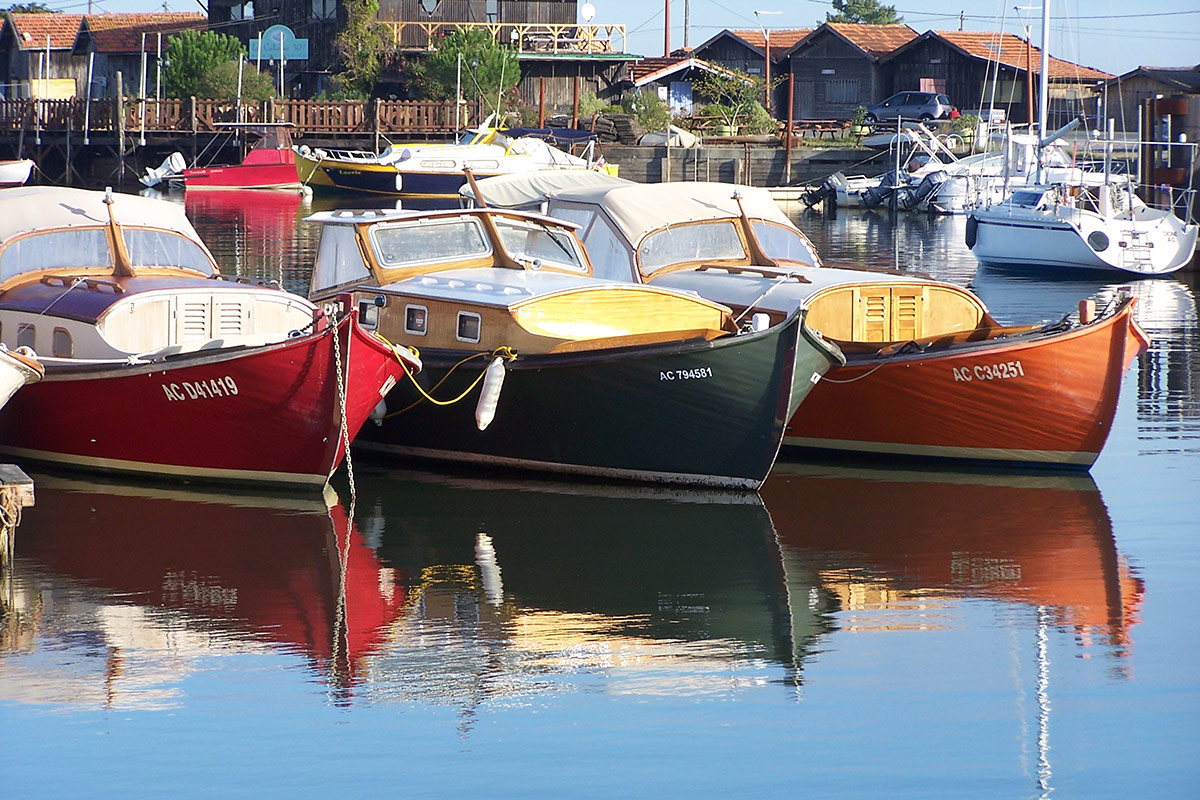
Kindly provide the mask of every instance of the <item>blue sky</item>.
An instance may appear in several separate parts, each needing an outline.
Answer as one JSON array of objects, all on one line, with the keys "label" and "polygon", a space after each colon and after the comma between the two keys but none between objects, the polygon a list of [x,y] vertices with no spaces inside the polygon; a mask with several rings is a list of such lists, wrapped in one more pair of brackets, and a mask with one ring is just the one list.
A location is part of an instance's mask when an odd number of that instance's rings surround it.
[{"label": "blue sky", "polygon": [[[1058,57],[1119,74],[1141,65],[1178,66],[1200,63],[1200,0],[1165,0],[1152,4],[1135,4],[1122,0],[1054,0],[1050,53]],[[819,23],[831,7],[828,0],[687,0],[689,22],[688,43],[696,46],[726,28],[756,28],[754,10],[782,12],[760,17],[771,29],[811,27]],[[1014,6],[1027,6],[1019,12],[1033,28],[1034,43],[1040,43],[1040,12],[1030,0],[897,0],[893,4],[908,24],[917,30],[958,30],[961,11],[965,30],[995,30],[1001,27],[1001,14],[1008,16],[1003,29],[1019,34],[1023,31]],[[662,55],[665,0],[591,0],[596,9],[595,22],[626,25],[629,51],[651,56]],[[93,12],[159,11],[164,3],[150,0],[92,0]],[[672,47],[682,46],[684,39],[685,0],[671,0]],[[49,6],[76,13],[87,12],[87,0],[44,0]],[[168,8],[179,11],[203,9],[196,0],[170,0]]]}]

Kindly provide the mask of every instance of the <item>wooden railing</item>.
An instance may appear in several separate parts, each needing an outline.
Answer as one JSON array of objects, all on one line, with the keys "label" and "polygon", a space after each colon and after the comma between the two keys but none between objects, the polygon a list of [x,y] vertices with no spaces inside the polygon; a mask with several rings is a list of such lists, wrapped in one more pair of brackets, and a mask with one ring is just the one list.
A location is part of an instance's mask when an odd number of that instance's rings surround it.
[{"label": "wooden railing", "polygon": [[[520,52],[581,54],[586,53],[626,53],[626,30],[624,25],[594,25],[531,23],[424,22],[420,21],[379,21],[392,31],[392,45],[396,50],[413,49],[434,49],[437,38],[457,29],[485,29],[497,43],[514,47]],[[615,40],[619,36],[619,47]]]},{"label": "wooden railing", "polygon": [[[361,133],[400,134],[426,134],[453,133],[458,129],[453,101],[403,101],[397,100],[345,101],[272,100],[259,103],[242,103],[240,110],[235,102],[198,99],[98,99],[89,101],[75,98],[58,100],[38,99],[0,99],[0,135],[38,132],[57,133],[140,133],[198,133],[216,131],[223,123],[268,121],[293,123],[299,136],[307,133],[331,135]],[[461,124],[479,121],[478,105],[473,103],[464,108]]]}]

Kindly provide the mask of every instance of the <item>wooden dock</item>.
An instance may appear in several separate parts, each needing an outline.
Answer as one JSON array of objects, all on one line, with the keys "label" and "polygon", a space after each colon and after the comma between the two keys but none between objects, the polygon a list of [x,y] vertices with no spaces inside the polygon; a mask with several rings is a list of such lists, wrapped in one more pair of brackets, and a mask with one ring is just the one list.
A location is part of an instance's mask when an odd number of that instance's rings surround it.
[{"label": "wooden dock", "polygon": [[276,100],[248,103],[199,99],[140,99],[120,97],[100,99],[0,99],[0,157],[33,158],[41,173],[41,183],[93,185],[102,177],[118,185],[135,180],[146,166],[157,166],[165,155],[178,149],[194,161],[199,154],[222,148],[228,123],[285,122],[295,125],[293,138],[317,146],[375,150],[391,140],[452,138],[463,124],[480,122],[481,109],[477,102],[464,106],[457,119],[454,102],[390,100],[352,101]]}]

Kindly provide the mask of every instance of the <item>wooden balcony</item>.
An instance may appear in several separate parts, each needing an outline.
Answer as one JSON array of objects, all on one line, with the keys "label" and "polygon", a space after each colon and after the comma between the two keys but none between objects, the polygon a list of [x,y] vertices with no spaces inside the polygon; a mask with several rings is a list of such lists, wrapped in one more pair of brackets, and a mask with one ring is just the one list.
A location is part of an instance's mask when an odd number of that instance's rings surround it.
[{"label": "wooden balcony", "polygon": [[405,21],[379,21],[391,30],[393,46],[395,50],[435,50],[438,38],[458,29],[485,29],[497,43],[511,45],[523,54],[555,54],[578,55],[626,52],[626,30],[624,25],[595,25],[528,23],[524,24],[502,23],[473,23]]}]

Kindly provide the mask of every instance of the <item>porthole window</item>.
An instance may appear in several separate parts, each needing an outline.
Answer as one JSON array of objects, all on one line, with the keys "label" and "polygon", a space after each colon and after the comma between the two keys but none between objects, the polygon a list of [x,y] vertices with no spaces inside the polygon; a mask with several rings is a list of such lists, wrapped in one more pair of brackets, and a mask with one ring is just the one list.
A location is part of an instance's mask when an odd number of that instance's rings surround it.
[{"label": "porthole window", "polygon": [[479,314],[460,311],[457,317],[457,327],[456,336],[459,341],[478,343],[480,340],[481,324],[481,318]]},{"label": "porthole window", "polygon": [[31,324],[18,324],[16,347],[29,347],[36,351],[36,328]]},{"label": "porthole window", "polygon": [[[427,332],[427,308],[419,305],[407,305],[405,309],[405,332],[409,334],[424,336]],[[460,331],[461,329],[461,319],[460,321]]]},{"label": "porthole window", "polygon": [[70,358],[74,356],[73,347],[73,341],[70,333],[65,328],[57,327],[53,329],[52,342],[52,356],[60,358]]}]

